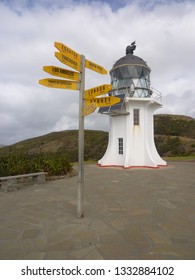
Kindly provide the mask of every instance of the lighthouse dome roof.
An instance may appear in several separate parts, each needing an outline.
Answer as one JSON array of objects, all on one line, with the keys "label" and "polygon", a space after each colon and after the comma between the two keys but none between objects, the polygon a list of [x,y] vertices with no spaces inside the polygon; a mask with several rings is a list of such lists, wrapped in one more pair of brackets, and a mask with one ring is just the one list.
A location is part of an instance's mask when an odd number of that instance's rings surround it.
[{"label": "lighthouse dome roof", "polygon": [[114,68],[125,65],[135,65],[144,66],[148,68],[148,67],[145,61],[141,58],[132,54],[128,54],[130,53],[126,54],[127,55],[123,57],[116,61],[114,65],[113,64],[113,68]]},{"label": "lighthouse dome roof", "polygon": [[143,59],[139,57],[134,55],[133,52],[135,50],[136,46],[134,41],[130,46],[127,46],[126,51],[126,55],[115,62],[112,69],[111,68],[111,72],[116,68],[124,66],[142,66],[148,68],[150,71],[150,69],[147,64]]}]

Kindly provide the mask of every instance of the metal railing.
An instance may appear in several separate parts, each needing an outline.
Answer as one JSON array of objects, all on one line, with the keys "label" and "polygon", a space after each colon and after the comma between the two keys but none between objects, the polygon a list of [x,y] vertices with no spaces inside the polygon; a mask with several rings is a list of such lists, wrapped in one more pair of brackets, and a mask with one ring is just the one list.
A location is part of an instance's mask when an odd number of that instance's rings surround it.
[{"label": "metal railing", "polygon": [[162,104],[162,93],[155,89],[156,88],[151,87],[151,94],[152,92],[151,96],[153,100],[161,104]]},{"label": "metal railing", "polygon": [[162,93],[158,91],[158,90],[153,87],[150,87],[150,89],[143,88],[139,88],[135,87],[135,90],[138,89],[142,89],[144,90],[146,94],[145,95],[141,94],[141,96],[136,96],[134,91],[131,91],[130,87],[123,87],[125,88],[115,89],[111,90],[108,94],[109,95],[117,96],[123,94],[124,94],[127,99],[142,98],[149,98],[154,101],[160,103],[158,104],[162,104]]}]

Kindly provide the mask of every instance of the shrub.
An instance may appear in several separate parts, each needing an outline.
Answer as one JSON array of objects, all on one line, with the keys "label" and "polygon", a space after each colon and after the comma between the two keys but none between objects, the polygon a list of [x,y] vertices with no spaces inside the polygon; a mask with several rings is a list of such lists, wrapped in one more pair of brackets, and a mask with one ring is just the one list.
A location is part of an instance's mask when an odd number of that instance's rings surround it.
[{"label": "shrub", "polygon": [[184,146],[183,145],[179,137],[169,137],[157,136],[159,137],[155,137],[155,141],[156,145],[158,151],[161,156],[182,156],[186,155]]},{"label": "shrub", "polygon": [[6,155],[0,156],[0,176],[7,176],[23,174],[38,172],[43,171],[48,172],[48,175],[64,175],[68,173],[72,170],[72,166],[69,161],[68,161],[64,155],[36,155],[30,156],[26,154],[8,154],[10,155]]}]

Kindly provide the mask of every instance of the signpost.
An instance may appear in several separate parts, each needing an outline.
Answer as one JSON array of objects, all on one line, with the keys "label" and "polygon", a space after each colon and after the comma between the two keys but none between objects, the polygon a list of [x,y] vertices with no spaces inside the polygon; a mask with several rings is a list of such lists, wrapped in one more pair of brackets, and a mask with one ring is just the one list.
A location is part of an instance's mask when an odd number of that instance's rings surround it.
[{"label": "signpost", "polygon": [[85,93],[84,97],[87,101],[87,99],[91,99],[97,96],[105,94],[109,91],[112,90],[112,85],[110,84],[104,84],[99,86],[86,90],[85,89]]},{"label": "signpost", "polygon": [[107,70],[101,66],[97,64],[86,59],[86,68],[88,68],[92,70],[101,74],[107,74]]},{"label": "signpost", "polygon": [[80,85],[78,82],[66,80],[55,79],[45,78],[47,79],[43,79],[39,80],[39,84],[49,87],[53,88],[57,88],[73,90],[78,90]]},{"label": "signpost", "polygon": [[88,105],[85,105],[83,108],[83,116],[86,116],[94,112],[96,109],[97,108],[95,103],[93,102]]},{"label": "signpost", "polygon": [[80,72],[81,70],[81,66],[80,62],[79,62],[70,56],[66,55],[62,54],[64,53],[59,52],[55,52],[55,55],[58,60],[64,64],[68,65],[70,67]]},{"label": "signpost", "polygon": [[74,50],[63,44],[58,42],[55,42],[54,45],[60,52],[71,58],[76,61],[80,64],[81,60],[81,55],[74,51]]},{"label": "signpost", "polygon": [[80,74],[77,72],[62,68],[61,68],[54,66],[45,66],[44,65],[43,70],[46,72],[54,76],[55,76],[67,79],[78,81],[80,78]]},{"label": "signpost", "polygon": [[120,102],[120,98],[112,96],[108,97],[96,98],[89,100],[87,100],[87,104],[89,107],[89,105],[94,103],[96,106],[97,107],[104,107],[111,106],[115,104]]},{"label": "signpost", "polygon": [[87,100],[85,106],[83,108],[83,116],[86,116],[92,113],[96,110],[96,108],[100,107],[104,107],[111,106],[119,102],[120,102],[120,98],[111,96],[111,97],[94,98]]},{"label": "signpost", "polygon": [[85,91],[85,68],[88,68],[98,73],[103,74],[107,74],[106,69],[99,65],[86,59],[84,55],[81,55],[62,43],[55,42],[54,45],[60,51],[55,53],[56,58],[61,62],[76,70],[77,72],[53,66],[44,66],[43,70],[52,75],[67,79],[69,80],[56,79],[52,79],[48,78],[39,80],[40,84],[48,87],[55,88],[67,89],[72,90],[79,90],[79,133],[78,156],[78,193],[77,216],[80,218],[84,216],[84,117],[94,112],[97,107],[110,106],[119,102],[121,98],[106,96],[107,97],[94,98],[97,96],[103,95],[112,89],[112,86],[110,84],[106,84],[93,88],[89,89]]}]

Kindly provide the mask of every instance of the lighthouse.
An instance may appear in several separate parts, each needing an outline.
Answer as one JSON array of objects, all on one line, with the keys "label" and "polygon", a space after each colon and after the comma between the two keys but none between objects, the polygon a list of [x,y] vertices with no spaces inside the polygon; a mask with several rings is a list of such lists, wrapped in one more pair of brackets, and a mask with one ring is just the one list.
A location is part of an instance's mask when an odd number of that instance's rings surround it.
[{"label": "lighthouse", "polygon": [[166,166],[166,162],[161,158],[156,149],[154,138],[154,129],[153,118],[155,110],[162,107],[162,98],[161,93],[151,88],[150,83],[150,74],[151,70],[145,61],[141,58],[134,55],[136,45],[134,41],[131,45],[126,47],[126,55],[115,62],[112,69],[110,70],[112,89],[108,94],[112,96],[120,97],[120,102],[112,106],[100,108],[98,113],[109,115],[110,122],[109,139],[107,149],[103,157],[98,162],[99,165],[103,167],[110,166],[118,166],[126,168],[137,167],[146,167],[157,168],[160,166]]}]

